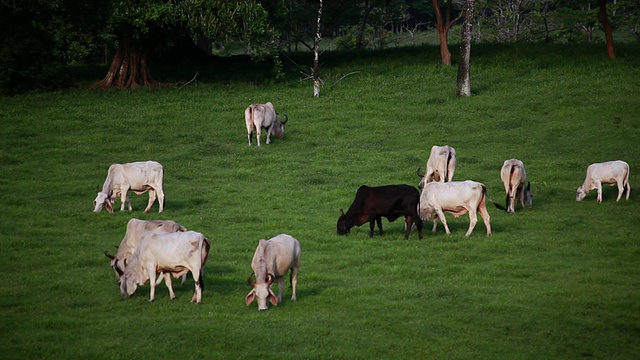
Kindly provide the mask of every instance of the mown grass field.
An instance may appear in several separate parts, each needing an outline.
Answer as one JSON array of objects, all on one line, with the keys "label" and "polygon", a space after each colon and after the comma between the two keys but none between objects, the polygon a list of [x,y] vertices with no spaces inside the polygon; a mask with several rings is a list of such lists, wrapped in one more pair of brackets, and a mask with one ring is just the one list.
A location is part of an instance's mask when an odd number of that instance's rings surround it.
[{"label": "mown grass field", "polygon": [[[181,69],[186,75],[201,71],[197,84],[130,91],[78,90],[0,98],[0,242],[2,257],[0,296],[0,359],[164,358],[405,359],[635,359],[640,351],[640,210],[638,194],[640,166],[640,50],[637,44],[618,46],[618,60],[608,61],[603,48],[524,45],[511,47],[483,45],[472,48],[472,98],[455,98],[456,67],[441,67],[436,46],[375,52],[323,54],[323,77],[327,83],[318,99],[312,99],[312,85],[287,64],[288,79],[272,82],[251,66]],[[481,221],[470,238],[465,237],[469,217],[448,218],[452,232],[448,237],[440,226],[434,236],[426,223],[424,239],[403,240],[403,221],[383,222],[385,235],[368,238],[366,225],[343,237],[335,234],[339,208],[348,208],[359,185],[417,184],[416,168],[424,166],[431,145],[455,146],[458,154],[457,180],[471,179],[485,183],[494,202],[505,202],[499,172],[503,160],[514,157],[524,160],[534,193],[534,207],[509,214],[490,207],[494,235],[487,238]],[[206,267],[203,305],[190,304],[193,282],[181,288],[175,280],[176,300],[170,300],[164,285],[158,286],[155,303],[148,303],[149,286],[140,287],[132,298],[122,299],[104,251],[121,241],[127,221],[132,218],[172,219],[211,238],[213,250]],[[292,234],[303,245],[297,302],[290,301],[287,287],[282,305],[265,312],[244,305],[251,258],[258,240],[282,233]],[[110,164],[153,159],[165,165],[166,212],[143,214],[148,195],[132,196],[133,212],[93,213],[91,204]],[[594,192],[578,204],[574,196],[589,163],[622,159],[631,165],[631,199],[615,203],[616,188],[605,187],[603,204],[596,204]],[[290,118],[285,138],[263,147],[247,146],[243,112],[248,103],[270,101]],[[312,60],[307,57],[292,59],[304,67]]]}]

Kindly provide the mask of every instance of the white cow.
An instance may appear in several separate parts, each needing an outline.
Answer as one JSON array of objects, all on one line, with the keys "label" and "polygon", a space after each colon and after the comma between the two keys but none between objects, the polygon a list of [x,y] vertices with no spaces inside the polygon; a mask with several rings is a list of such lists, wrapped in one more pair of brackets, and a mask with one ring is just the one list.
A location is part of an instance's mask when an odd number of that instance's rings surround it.
[{"label": "white cow", "polygon": [[452,213],[456,218],[469,212],[470,224],[465,236],[470,236],[477,222],[477,217],[476,212],[479,211],[484,223],[486,227],[487,236],[491,236],[490,216],[485,205],[486,197],[486,186],[481,183],[468,180],[460,182],[459,181],[446,183],[438,182],[426,183],[422,190],[418,211],[420,217],[424,220],[433,220],[433,232],[435,233],[438,218],[443,223],[446,233],[450,234],[444,212]]},{"label": "white cow", "polygon": [[[247,306],[251,304],[257,296],[258,310],[268,310],[268,301],[277,306],[281,302],[284,285],[284,274],[291,269],[290,278],[292,289],[292,301],[296,300],[297,277],[301,253],[301,248],[298,240],[287,234],[281,234],[268,240],[262,239],[260,240],[253,257],[251,265],[254,272],[248,278],[248,282],[253,288],[244,299]],[[272,290],[271,286],[276,278],[278,279],[279,292],[277,298]],[[256,279],[255,283],[252,279],[253,274],[255,274]]]},{"label": "white cow", "polygon": [[597,188],[597,202],[602,202],[602,183],[612,184],[611,186],[617,184],[618,189],[618,193],[616,201],[619,201],[626,188],[626,198],[628,201],[630,195],[629,174],[629,165],[623,161],[619,160],[592,164],[587,168],[586,177],[583,184],[577,190],[576,197],[576,201],[582,201],[590,191]]},{"label": "white cow", "polygon": [[419,184],[419,188],[423,187],[425,183],[434,181],[443,182],[451,182],[454,175],[457,162],[455,149],[447,145],[443,146],[433,146],[431,149],[430,155],[427,162],[425,173],[421,175],[418,168],[417,173],[421,180]]},{"label": "white cow", "polygon": [[[165,233],[184,232],[188,230],[185,227],[174,221],[170,220],[141,220],[134,218],[127,223],[125,236],[118,247],[117,255],[113,255],[106,251],[104,252],[107,257],[111,259],[111,266],[114,270],[120,283],[120,281],[127,263],[130,259],[132,254],[139,245],[143,235],[146,232]],[[182,278],[182,285],[186,280],[186,273]],[[162,277],[158,277],[159,282]]]},{"label": "white cow", "polygon": [[202,303],[202,291],[204,287],[203,271],[210,249],[210,242],[203,234],[193,231],[166,233],[157,233],[147,232],[143,235],[139,245],[133,253],[125,268],[120,285],[121,294],[126,297],[132,295],[136,290],[138,285],[143,285],[150,278],[150,302],[155,300],[155,275],[160,272],[164,273],[166,286],[169,290],[171,299],[175,298],[171,284],[170,276],[179,277],[190,271],[195,281],[195,292],[192,298],[191,302]]},{"label": "white cow", "polygon": [[128,191],[134,191],[138,196],[149,190],[149,202],[144,212],[147,213],[155,201],[157,194],[159,205],[159,213],[163,211],[165,195],[163,189],[164,184],[163,177],[163,167],[160,163],[153,161],[147,161],[145,162],[139,162],[120,164],[113,164],[109,167],[107,177],[103,185],[102,191],[98,192],[96,199],[94,201],[94,212],[100,212],[104,205],[110,213],[113,212],[113,205],[117,198],[121,196],[121,210],[122,212],[127,202],[129,211],[133,211],[128,196]]},{"label": "white cow", "polygon": [[245,111],[245,116],[249,146],[251,146],[252,135],[255,130],[257,137],[257,143],[260,147],[260,139],[262,128],[267,129],[266,144],[270,144],[270,137],[272,133],[280,138],[284,136],[285,125],[289,118],[285,114],[285,120],[281,121],[271,102],[267,102],[266,104],[252,104],[247,107]]},{"label": "white cow", "polygon": [[516,199],[520,202],[523,207],[528,207],[532,206],[532,195],[529,182],[527,182],[525,168],[523,162],[517,159],[510,159],[504,161],[500,174],[506,193],[506,201],[507,211],[513,213],[515,212],[515,205]]}]

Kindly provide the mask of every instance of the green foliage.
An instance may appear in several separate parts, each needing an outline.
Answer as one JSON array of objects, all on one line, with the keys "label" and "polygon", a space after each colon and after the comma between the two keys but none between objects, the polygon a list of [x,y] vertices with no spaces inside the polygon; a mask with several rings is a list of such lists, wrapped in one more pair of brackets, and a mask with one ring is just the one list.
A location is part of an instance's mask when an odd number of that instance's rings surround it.
[{"label": "green foliage", "polygon": [[[4,358],[166,358],[187,359],[302,358],[573,359],[578,358],[633,359],[640,351],[639,200],[640,100],[636,95],[640,50],[637,44],[618,46],[618,59],[609,62],[600,46],[478,45],[472,48],[472,98],[455,98],[455,68],[441,66],[437,46],[366,52],[324,52],[323,73],[343,79],[324,88],[320,98],[311,98],[311,82],[299,81],[299,74],[269,85],[254,83],[252,62],[219,64],[189,86],[115,91],[77,90],[0,98],[0,215],[0,242],[3,251],[0,342]],[[425,164],[429,148],[436,143],[455,146],[459,155],[456,178],[483,181],[495,202],[505,199],[498,172],[503,161],[514,156],[524,160],[534,193],[534,207],[511,214],[489,208],[494,235],[486,238],[481,221],[470,238],[464,237],[469,217],[448,218],[453,235],[446,236],[440,226],[434,235],[427,223],[424,240],[404,240],[403,221],[383,222],[386,235],[369,238],[366,224],[345,237],[336,235],[337,210],[348,207],[359,184],[417,183],[414,169]],[[190,304],[193,282],[182,288],[175,281],[176,299],[171,301],[163,285],[158,286],[155,303],[148,303],[148,284],[130,298],[121,300],[108,259],[101,253],[121,241],[127,221],[131,218],[172,219],[211,238],[212,252],[205,270],[204,304]],[[299,238],[303,249],[297,302],[290,302],[287,287],[283,304],[264,313],[244,305],[251,258],[258,240],[285,232]],[[134,212],[92,213],[91,203],[110,163],[157,159],[165,165],[166,212],[142,214],[148,196],[131,194]],[[601,205],[592,193],[580,204],[573,199],[590,162],[623,159],[631,165],[631,200],[615,203],[615,188],[606,187]],[[247,147],[243,112],[248,103],[272,101],[279,112],[289,115],[286,136],[268,145]],[[312,63],[308,53],[292,58],[298,64]]]},{"label": "green foliage", "polygon": [[[392,33],[382,28],[378,28],[371,26],[366,26],[363,36],[362,45],[364,49],[381,49],[386,47],[390,41]],[[356,41],[359,30],[359,26],[352,26],[341,29],[342,35],[335,39],[334,44],[337,50],[351,50],[356,48]]]}]

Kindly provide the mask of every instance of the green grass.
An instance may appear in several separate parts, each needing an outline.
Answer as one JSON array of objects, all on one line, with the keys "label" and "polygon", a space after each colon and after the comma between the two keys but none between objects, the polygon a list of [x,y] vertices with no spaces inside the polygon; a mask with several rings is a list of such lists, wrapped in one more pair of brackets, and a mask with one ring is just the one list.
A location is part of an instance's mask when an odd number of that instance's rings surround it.
[{"label": "green grass", "polygon": [[[231,358],[359,358],[436,359],[563,358],[634,359],[640,351],[640,208],[637,197],[640,147],[639,46],[620,45],[617,60],[609,62],[602,47],[482,46],[472,47],[472,98],[455,98],[456,67],[441,67],[436,46],[360,53],[324,53],[322,75],[327,82],[319,99],[312,99],[312,83],[299,80],[297,69],[287,67],[288,78],[277,83],[253,74],[253,66],[241,73],[224,67],[184,69],[185,75],[201,71],[197,86],[111,91],[75,90],[0,98],[0,240],[3,261],[0,291],[0,346],[3,358]],[[490,208],[494,236],[486,237],[481,221],[470,238],[464,237],[469,217],[448,218],[452,234],[431,234],[429,222],[423,241],[415,233],[405,242],[403,222],[383,223],[386,235],[368,238],[366,225],[345,236],[335,235],[338,210],[349,206],[359,185],[418,184],[415,168],[424,166],[431,145],[451,144],[458,150],[457,180],[470,179],[485,182],[494,201],[505,202],[498,174],[503,161],[514,156],[524,160],[534,193],[534,207],[509,214]],[[128,219],[173,219],[212,238],[212,253],[207,264],[202,305],[189,304],[194,286],[175,286],[177,298],[171,301],[163,284],[158,288],[155,303],[148,303],[148,285],[128,299],[121,299],[108,259],[101,253],[121,241]],[[299,239],[302,249],[298,302],[289,302],[290,290],[286,288],[283,305],[265,312],[244,305],[251,258],[258,240],[285,232]],[[111,163],[154,159],[165,165],[166,212],[142,214],[148,195],[132,197],[133,212],[93,213],[90,205]],[[616,189],[606,187],[603,204],[596,204],[594,192],[579,204],[574,197],[590,162],[623,159],[631,165],[631,200],[615,202]],[[243,112],[248,103],[270,101],[290,118],[285,138],[263,147],[247,146]],[[311,61],[307,55],[292,58],[302,66]]]}]

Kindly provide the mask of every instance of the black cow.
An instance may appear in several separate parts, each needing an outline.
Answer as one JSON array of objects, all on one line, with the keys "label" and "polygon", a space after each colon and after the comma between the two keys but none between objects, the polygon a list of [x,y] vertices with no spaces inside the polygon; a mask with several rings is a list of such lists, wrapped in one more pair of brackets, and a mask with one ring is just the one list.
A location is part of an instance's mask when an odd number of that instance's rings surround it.
[{"label": "black cow", "polygon": [[340,216],[337,223],[337,233],[341,235],[347,234],[353,226],[360,226],[367,222],[371,223],[369,236],[373,238],[374,230],[374,221],[377,222],[380,234],[383,234],[381,222],[381,218],[385,217],[391,222],[404,215],[406,224],[405,235],[405,239],[408,239],[411,231],[412,225],[416,224],[419,234],[419,238],[422,239],[422,221],[418,215],[417,211],[420,195],[417,189],[408,185],[388,185],[376,187],[371,187],[364,185],[358,189],[354,200],[346,214],[340,208]]}]

